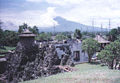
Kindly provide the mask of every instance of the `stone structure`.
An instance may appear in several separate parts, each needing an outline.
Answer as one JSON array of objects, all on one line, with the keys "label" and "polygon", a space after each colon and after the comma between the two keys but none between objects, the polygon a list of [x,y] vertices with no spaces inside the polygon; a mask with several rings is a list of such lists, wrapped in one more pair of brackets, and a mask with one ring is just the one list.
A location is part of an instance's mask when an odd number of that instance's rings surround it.
[{"label": "stone structure", "polygon": [[20,41],[24,46],[28,45],[27,46],[35,42],[34,41],[36,35],[31,32],[27,29],[23,32],[23,33],[19,35]]},{"label": "stone structure", "polygon": [[20,41],[19,42],[17,46],[17,51],[28,50],[30,50],[32,48],[34,48],[32,47],[36,44],[34,43],[35,41],[35,37],[36,35],[31,32],[27,29],[25,29],[24,32],[22,32],[19,36]]},{"label": "stone structure", "polygon": [[[65,55],[61,58],[58,57],[58,53],[57,53],[55,44],[48,44],[48,42],[45,43],[40,46],[36,43],[34,42],[35,36],[35,35],[30,32],[30,31],[26,29],[23,33],[19,35],[20,41],[19,41],[15,51],[12,53],[8,53],[6,56],[7,65],[6,66],[6,71],[1,71],[5,73],[2,74],[6,77],[3,80],[2,78],[2,82],[4,81],[6,83],[17,83],[21,81],[32,80],[30,79],[35,79],[42,76],[48,76],[54,74],[61,73],[59,72],[64,72],[64,70],[59,68],[58,65],[62,64],[63,65],[69,65],[73,66],[74,64],[72,63],[69,55],[71,55],[71,54],[70,50],[68,46],[64,46],[60,47],[67,55],[67,56]],[[0,78],[3,77],[1,74]]]}]

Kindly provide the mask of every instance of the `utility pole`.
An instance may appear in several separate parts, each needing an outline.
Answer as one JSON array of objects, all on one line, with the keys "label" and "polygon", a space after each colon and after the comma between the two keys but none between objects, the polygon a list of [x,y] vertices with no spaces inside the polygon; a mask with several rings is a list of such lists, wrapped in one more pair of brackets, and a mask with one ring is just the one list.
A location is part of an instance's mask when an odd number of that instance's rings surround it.
[{"label": "utility pole", "polygon": [[88,31],[88,27],[87,26],[86,33]]},{"label": "utility pole", "polygon": [[82,33],[82,27],[80,27],[81,31]]},{"label": "utility pole", "polygon": [[101,22],[101,36],[102,34],[103,30],[102,32],[103,26]]},{"label": "utility pole", "polygon": [[109,18],[109,26],[108,33],[110,31],[111,27],[111,20]]},{"label": "utility pole", "polygon": [[55,36],[55,24],[53,23],[54,24],[53,27],[54,30],[53,33]]},{"label": "utility pole", "polygon": [[103,26],[102,22],[101,25],[101,31],[102,33]]},{"label": "utility pole", "polygon": [[106,33],[108,33],[108,30],[106,26]]},{"label": "utility pole", "polygon": [[92,22],[93,34],[95,34],[94,25],[94,20],[93,18]]}]

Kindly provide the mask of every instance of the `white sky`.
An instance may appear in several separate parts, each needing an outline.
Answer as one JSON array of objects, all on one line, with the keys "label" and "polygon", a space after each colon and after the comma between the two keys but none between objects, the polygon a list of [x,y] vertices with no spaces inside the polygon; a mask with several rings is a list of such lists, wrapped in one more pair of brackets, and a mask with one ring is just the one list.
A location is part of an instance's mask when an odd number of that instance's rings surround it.
[{"label": "white sky", "polygon": [[[36,25],[37,26],[42,27],[46,27],[53,26],[55,23],[57,26],[57,22],[53,20],[54,17],[59,16],[60,16],[68,20],[69,20],[81,23],[87,25],[92,25],[92,21],[94,18],[95,24],[95,26],[100,27],[102,22],[104,28],[108,27],[109,19],[111,19],[111,27],[114,28],[118,26],[120,26],[120,0],[20,0],[23,1],[21,5],[17,1],[13,3],[12,1],[10,2],[9,3],[8,7],[5,7],[4,3],[5,4],[6,4],[3,0],[4,4],[3,2],[4,7],[1,7],[0,15],[0,19],[5,22],[7,21],[12,22],[18,25],[19,25],[25,22],[32,26]],[[21,11],[16,11],[19,10]]]}]

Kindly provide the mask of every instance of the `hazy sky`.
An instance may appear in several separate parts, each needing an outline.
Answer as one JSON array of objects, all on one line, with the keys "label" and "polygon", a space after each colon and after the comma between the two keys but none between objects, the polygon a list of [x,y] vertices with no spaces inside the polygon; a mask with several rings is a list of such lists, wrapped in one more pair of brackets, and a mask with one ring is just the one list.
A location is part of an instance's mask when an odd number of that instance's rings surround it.
[{"label": "hazy sky", "polygon": [[0,19],[4,22],[12,22],[17,25],[19,25],[25,22],[26,23],[27,23],[31,26],[35,25],[41,27],[46,26],[44,27],[53,26],[53,24],[58,24],[57,22],[53,20],[54,17],[59,16],[60,16],[68,20],[74,21],[77,22],[88,25],[91,25],[94,18],[95,22],[95,26],[101,26],[101,22],[105,28],[109,26],[108,25],[109,19],[111,19],[111,27],[113,28],[117,26],[120,26],[120,0],[0,0]]}]

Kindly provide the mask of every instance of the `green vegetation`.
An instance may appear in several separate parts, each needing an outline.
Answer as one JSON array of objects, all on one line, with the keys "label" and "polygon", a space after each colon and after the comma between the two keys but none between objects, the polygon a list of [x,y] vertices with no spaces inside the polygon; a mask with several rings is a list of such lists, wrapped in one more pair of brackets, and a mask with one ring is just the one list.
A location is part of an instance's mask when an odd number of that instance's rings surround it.
[{"label": "green vegetation", "polygon": [[103,49],[105,50],[103,50],[98,54],[98,58],[103,62],[101,63],[107,63],[108,67],[111,69],[113,69],[115,64],[115,68],[116,70],[116,67],[119,63],[120,65],[119,61],[120,63],[120,41],[117,40],[113,42],[108,45]]},{"label": "green vegetation", "polygon": [[[15,47],[12,47],[4,46],[4,48],[0,48],[0,53],[5,53],[9,51],[10,50],[15,50]],[[0,54],[0,56],[6,56],[4,54]]]},{"label": "green vegetation", "polygon": [[33,26],[33,28],[30,28],[30,31],[33,33],[37,35],[38,33],[39,35],[39,30],[37,26]]},{"label": "green vegetation", "polygon": [[99,49],[99,43],[95,40],[91,38],[90,38],[83,40],[82,46],[82,50],[88,53],[89,64],[91,61],[91,59],[95,52],[97,52]]},{"label": "green vegetation", "polygon": [[60,41],[66,39],[68,39],[66,38],[68,37],[63,34],[57,34],[55,38],[56,40]]},{"label": "green vegetation", "polygon": [[[109,45],[105,46],[104,50],[101,51],[98,55],[98,59],[100,59],[103,64],[108,65],[109,68],[112,69],[116,69],[118,64],[120,64],[119,61],[120,63],[120,27],[116,28],[118,29],[112,29],[109,33],[109,40],[112,41]],[[118,68],[119,70],[120,68],[120,67]]]},{"label": "green vegetation", "polygon": [[36,40],[44,41],[48,41],[52,39],[52,37],[51,39],[52,33],[48,32],[49,33],[42,32],[40,33],[39,34],[36,38]]},{"label": "green vegetation", "polygon": [[57,36],[55,38],[56,40],[61,41],[67,39],[71,39],[72,37],[71,36],[72,32],[58,32],[58,34],[57,32],[55,36]]},{"label": "green vegetation", "polygon": [[7,30],[3,30],[1,24],[2,26],[2,22],[0,22],[0,48],[4,46],[16,46],[18,41],[18,33],[14,31]]},{"label": "green vegetation", "polygon": [[7,52],[10,50],[15,50],[15,47],[12,47],[4,46],[4,48],[0,48],[0,53]]},{"label": "green vegetation", "polygon": [[91,32],[82,32],[82,38],[83,40],[89,37],[92,38],[96,37],[95,36],[95,33]]},{"label": "green vegetation", "polygon": [[100,65],[96,65],[92,64],[93,65],[89,64],[78,64],[80,65],[76,65],[74,68],[74,71],[72,72],[61,73],[56,75],[54,75],[47,77],[42,77],[38,79],[29,81],[21,82],[19,83],[120,83],[120,71],[115,70],[111,70],[106,67],[107,66],[101,67]]},{"label": "green vegetation", "polygon": [[24,24],[19,26],[19,28],[18,33],[22,33],[24,30],[25,29],[29,28],[28,27],[28,25],[24,23]]},{"label": "green vegetation", "polygon": [[120,27],[116,28],[118,29],[113,29],[109,32],[108,37],[109,35],[109,39],[110,41],[114,41],[118,39],[119,39],[120,33]]},{"label": "green vegetation", "polygon": [[0,42],[0,47],[3,46],[16,46],[18,41],[18,36],[17,32],[13,31],[5,30],[4,32],[1,28],[2,33],[1,31]]},{"label": "green vegetation", "polygon": [[39,30],[37,26],[35,26],[31,27],[24,23],[22,24],[24,25],[20,25],[19,28],[18,32],[19,34],[23,32],[25,28],[26,29],[29,29],[32,33],[37,34],[39,34]]},{"label": "green vegetation", "polygon": [[74,37],[77,39],[81,39],[82,35],[80,30],[78,29],[76,29],[74,33]]}]

